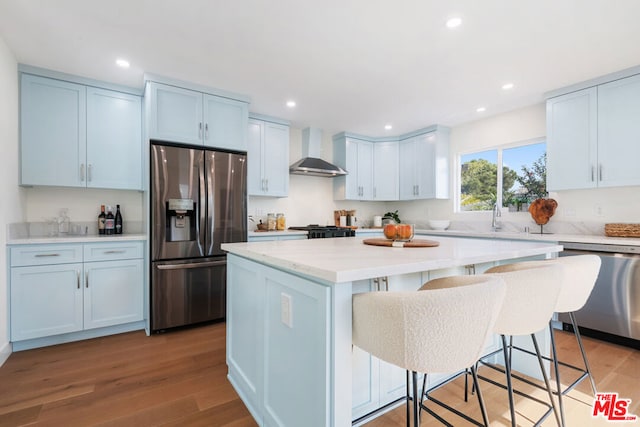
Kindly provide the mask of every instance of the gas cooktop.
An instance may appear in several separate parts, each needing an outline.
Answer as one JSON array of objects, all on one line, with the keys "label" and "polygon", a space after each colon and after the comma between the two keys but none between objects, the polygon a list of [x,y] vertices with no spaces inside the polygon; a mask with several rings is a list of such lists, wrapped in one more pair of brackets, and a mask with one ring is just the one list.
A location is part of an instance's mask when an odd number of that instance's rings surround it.
[{"label": "gas cooktop", "polygon": [[310,224],[306,226],[293,226],[288,229],[295,230],[299,230],[308,231],[308,239],[319,238],[347,237],[351,237],[355,236],[355,230],[348,228],[333,226],[322,226],[318,224]]}]

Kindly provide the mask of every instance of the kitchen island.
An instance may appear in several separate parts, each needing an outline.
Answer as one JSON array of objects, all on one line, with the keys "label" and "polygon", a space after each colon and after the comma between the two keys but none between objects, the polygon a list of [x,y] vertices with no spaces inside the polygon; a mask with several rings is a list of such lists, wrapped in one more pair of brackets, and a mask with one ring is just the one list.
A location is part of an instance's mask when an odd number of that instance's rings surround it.
[{"label": "kitchen island", "polygon": [[[391,368],[382,362],[369,359],[362,363],[363,355],[351,347],[352,293],[379,289],[400,290],[415,290],[425,281],[437,276],[476,271],[499,262],[532,257],[551,257],[563,247],[553,243],[430,237],[439,242],[439,246],[423,248],[393,248],[364,245],[362,238],[343,238],[223,244],[222,248],[228,252],[227,309],[227,352],[228,378],[260,426],[349,426],[354,418],[402,395],[402,385],[388,383],[391,378],[403,380],[398,373],[383,374]],[[360,388],[360,379],[352,388],[352,378],[364,377],[362,409],[357,410]]]}]

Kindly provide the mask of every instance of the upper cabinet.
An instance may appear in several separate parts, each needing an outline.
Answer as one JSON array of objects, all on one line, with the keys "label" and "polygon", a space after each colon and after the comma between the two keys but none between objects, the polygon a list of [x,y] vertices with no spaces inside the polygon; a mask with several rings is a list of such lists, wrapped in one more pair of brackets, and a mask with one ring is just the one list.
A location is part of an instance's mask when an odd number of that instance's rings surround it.
[{"label": "upper cabinet", "polygon": [[334,199],[341,200],[373,200],[373,144],[368,141],[348,136],[345,134],[341,134],[334,137],[334,162],[339,166],[346,170],[348,174],[334,178]]},{"label": "upper cabinet", "polygon": [[247,176],[247,185],[248,195],[256,196],[287,197],[289,187],[289,126],[283,122],[251,118],[248,125]]},{"label": "upper cabinet", "polygon": [[437,130],[409,137],[400,141],[400,200],[433,199],[447,199],[449,195],[449,153],[448,130],[439,127]]},{"label": "upper cabinet", "polygon": [[596,86],[589,87],[551,98],[547,100],[547,188],[552,191],[562,190],[634,185],[640,185],[640,171],[635,160],[640,157],[640,81],[640,74]]},{"label": "upper cabinet", "polygon": [[161,140],[171,142],[201,145],[209,147],[239,151],[247,151],[248,104],[246,101],[156,82],[150,80],[147,85],[149,120],[148,126],[150,139]]},{"label": "upper cabinet", "polygon": [[348,171],[348,175],[334,178],[334,198],[338,200],[358,200],[383,201],[449,198],[449,151],[448,128],[433,126],[396,138],[370,138],[343,133],[334,136],[334,162]]},{"label": "upper cabinet", "polygon": [[103,89],[58,79],[23,73],[21,79],[20,133],[20,155],[21,167],[20,184],[25,185],[39,185],[142,190],[142,162],[141,97],[127,93]]}]

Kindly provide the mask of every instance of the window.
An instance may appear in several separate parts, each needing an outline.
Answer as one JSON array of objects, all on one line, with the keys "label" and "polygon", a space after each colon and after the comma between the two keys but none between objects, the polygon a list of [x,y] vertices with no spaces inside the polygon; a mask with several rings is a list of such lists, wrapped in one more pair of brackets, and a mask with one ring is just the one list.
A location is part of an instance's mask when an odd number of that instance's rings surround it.
[{"label": "window", "polygon": [[519,145],[460,155],[459,198],[459,211],[480,211],[491,210],[496,203],[513,211],[526,211],[530,202],[536,199],[547,195],[546,186],[546,142],[537,141]]}]

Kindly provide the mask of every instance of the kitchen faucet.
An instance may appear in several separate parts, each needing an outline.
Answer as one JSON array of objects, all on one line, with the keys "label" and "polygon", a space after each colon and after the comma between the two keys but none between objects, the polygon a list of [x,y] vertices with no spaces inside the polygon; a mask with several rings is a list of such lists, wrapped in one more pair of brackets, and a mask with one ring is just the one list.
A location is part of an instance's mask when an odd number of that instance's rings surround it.
[{"label": "kitchen faucet", "polygon": [[492,215],[492,222],[491,227],[493,231],[498,231],[501,227],[500,221],[497,219],[501,217],[501,212],[497,204],[498,203],[494,203]]}]

